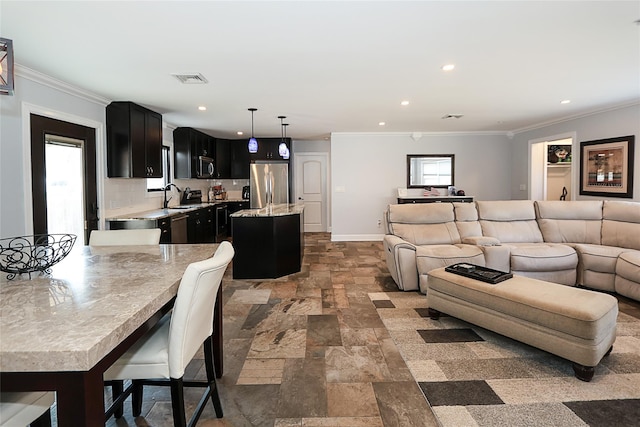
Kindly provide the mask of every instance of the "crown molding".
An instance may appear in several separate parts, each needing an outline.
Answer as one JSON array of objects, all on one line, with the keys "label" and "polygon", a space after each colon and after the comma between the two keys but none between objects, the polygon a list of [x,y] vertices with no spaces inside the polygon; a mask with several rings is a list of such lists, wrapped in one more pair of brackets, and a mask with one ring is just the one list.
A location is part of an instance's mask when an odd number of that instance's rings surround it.
[{"label": "crown molding", "polygon": [[390,136],[406,136],[416,140],[424,136],[467,136],[498,135],[503,136],[508,135],[509,131],[437,131],[439,132],[413,131],[409,132],[405,131],[406,132],[332,132],[330,136],[339,135],[351,135]]},{"label": "crown molding", "polygon": [[108,105],[112,100],[84,89],[80,88],[37,71],[21,65],[16,64],[15,69],[15,74],[21,77],[57,90],[82,99],[104,106]]},{"label": "crown molding", "polygon": [[602,108],[590,110],[572,115],[554,119],[510,131],[509,134],[514,135],[525,132],[535,130],[554,125],[590,116],[633,106],[640,105],[640,99],[628,102],[612,105]]}]

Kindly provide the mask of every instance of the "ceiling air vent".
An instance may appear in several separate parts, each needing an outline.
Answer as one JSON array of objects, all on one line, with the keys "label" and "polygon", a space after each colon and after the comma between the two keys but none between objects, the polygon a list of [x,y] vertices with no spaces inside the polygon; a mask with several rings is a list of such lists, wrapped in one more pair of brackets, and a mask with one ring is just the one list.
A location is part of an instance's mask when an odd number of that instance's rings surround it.
[{"label": "ceiling air vent", "polygon": [[440,118],[443,119],[449,119],[453,118],[458,119],[462,118],[464,116],[461,114],[447,114]]},{"label": "ceiling air vent", "polygon": [[178,79],[181,83],[186,84],[205,84],[209,82],[202,74],[198,73],[186,73],[184,74],[170,74]]}]

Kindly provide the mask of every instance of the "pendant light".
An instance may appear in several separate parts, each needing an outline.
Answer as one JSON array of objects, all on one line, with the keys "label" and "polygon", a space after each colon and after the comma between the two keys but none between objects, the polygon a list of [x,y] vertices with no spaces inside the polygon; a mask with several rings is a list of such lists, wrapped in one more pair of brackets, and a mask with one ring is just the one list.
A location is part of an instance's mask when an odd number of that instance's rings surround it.
[{"label": "pendant light", "polygon": [[280,156],[284,158],[284,157],[288,150],[284,137],[284,128],[283,119],[287,118],[285,116],[278,116],[278,117],[281,121],[281,142],[279,145],[278,151]]},{"label": "pendant light", "polygon": [[255,137],[254,136],[254,122],[253,118],[254,112],[258,110],[255,108],[250,108],[247,110],[251,112],[251,137],[249,140],[248,145],[248,149],[249,153],[257,153],[258,149],[258,143]]},{"label": "pendant light", "polygon": [[[285,143],[284,146],[283,154],[281,154],[284,159],[289,159],[290,155],[290,152],[288,147],[287,147]],[[284,129],[284,139],[286,139],[286,127],[290,125],[285,123],[282,125]]]}]

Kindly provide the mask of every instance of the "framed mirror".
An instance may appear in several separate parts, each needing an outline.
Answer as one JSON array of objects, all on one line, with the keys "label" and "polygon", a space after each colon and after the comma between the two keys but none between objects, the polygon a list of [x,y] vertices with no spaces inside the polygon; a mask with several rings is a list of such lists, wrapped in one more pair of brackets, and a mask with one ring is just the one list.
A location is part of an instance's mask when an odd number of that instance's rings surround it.
[{"label": "framed mirror", "polygon": [[440,187],[454,186],[454,154],[424,154],[416,155],[412,154],[407,156],[407,188]]}]

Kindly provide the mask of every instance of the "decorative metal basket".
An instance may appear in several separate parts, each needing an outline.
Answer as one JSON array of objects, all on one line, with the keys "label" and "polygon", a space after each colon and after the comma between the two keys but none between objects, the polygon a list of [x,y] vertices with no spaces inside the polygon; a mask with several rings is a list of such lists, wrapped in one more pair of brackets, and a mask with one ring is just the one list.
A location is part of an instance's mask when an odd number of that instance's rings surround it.
[{"label": "decorative metal basket", "polygon": [[51,267],[63,259],[69,254],[76,240],[77,236],[72,234],[41,234],[0,239],[0,271],[8,273],[7,279],[12,280],[17,274],[28,273],[31,279],[31,273],[38,271],[47,273],[51,273]]}]

